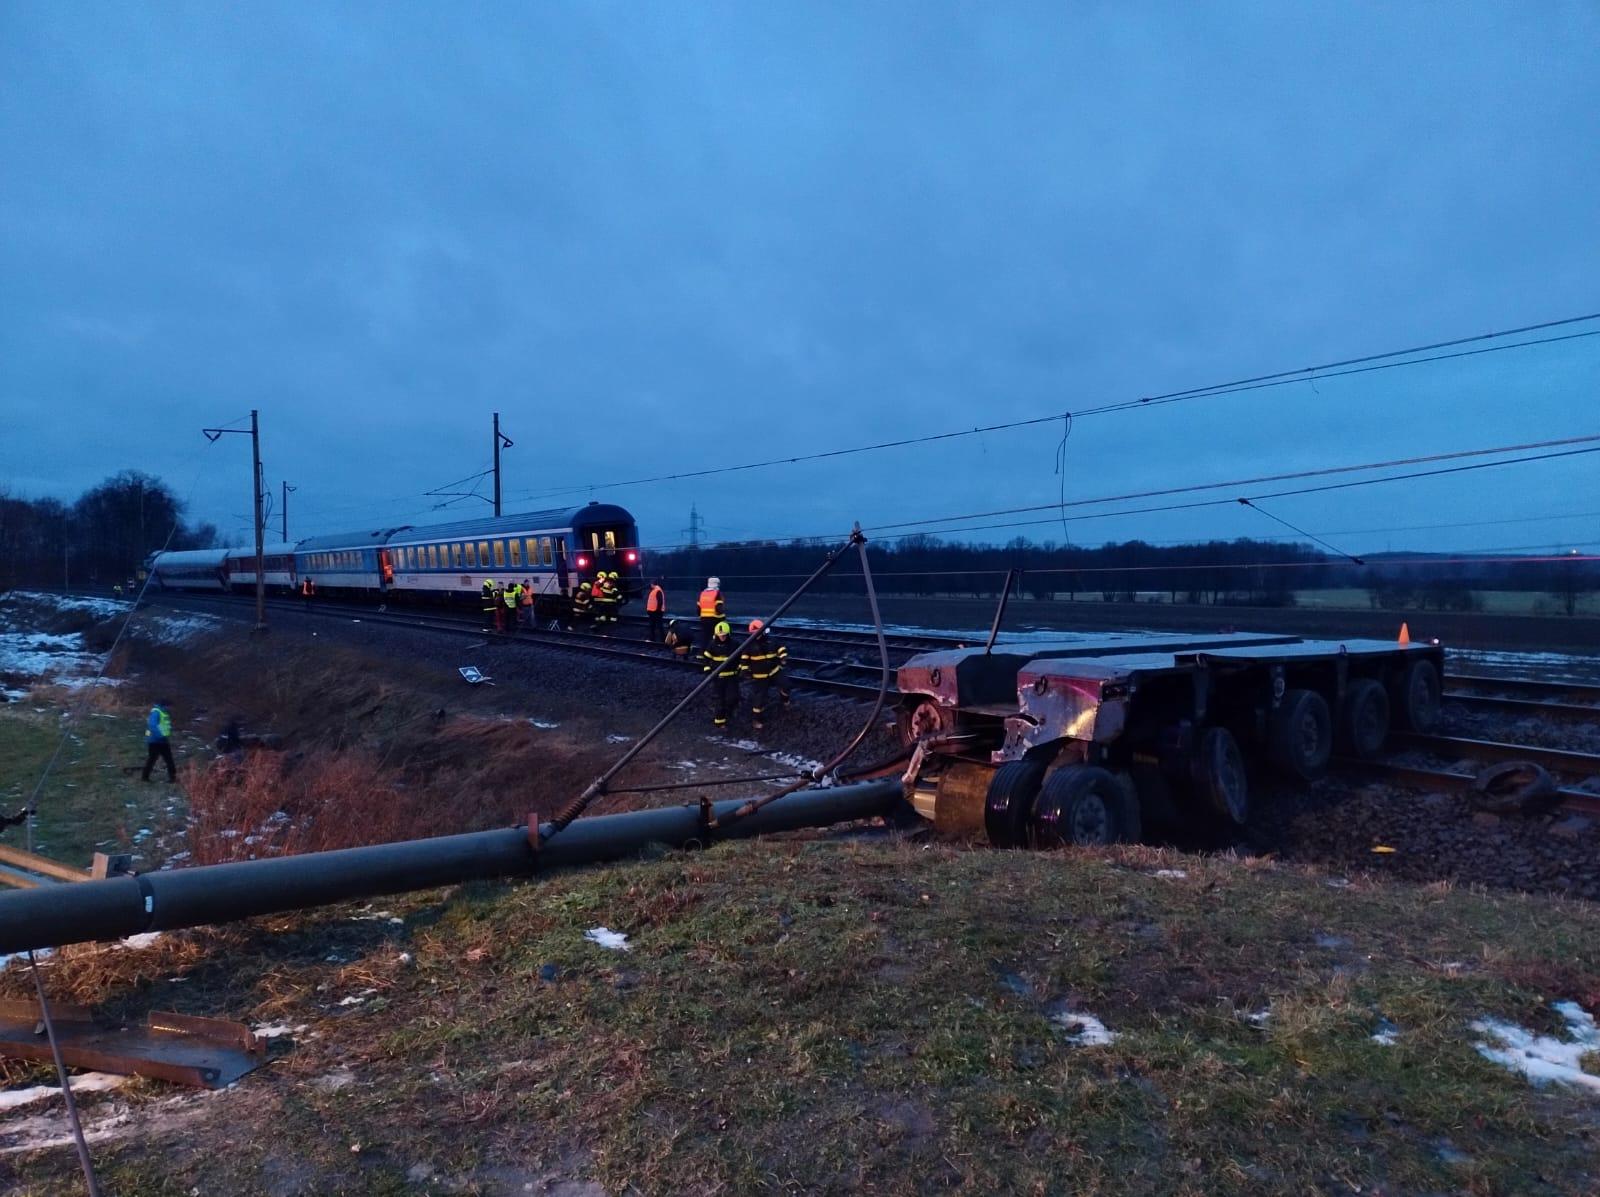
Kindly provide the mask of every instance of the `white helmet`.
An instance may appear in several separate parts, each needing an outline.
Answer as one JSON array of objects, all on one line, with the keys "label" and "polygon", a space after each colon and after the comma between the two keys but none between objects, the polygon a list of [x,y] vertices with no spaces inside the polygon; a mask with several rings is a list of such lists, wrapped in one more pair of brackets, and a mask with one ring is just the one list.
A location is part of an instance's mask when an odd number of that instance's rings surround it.
[{"label": "white helmet", "polygon": [[720,589],[720,578],[714,577],[709,577],[707,580],[707,589]]}]

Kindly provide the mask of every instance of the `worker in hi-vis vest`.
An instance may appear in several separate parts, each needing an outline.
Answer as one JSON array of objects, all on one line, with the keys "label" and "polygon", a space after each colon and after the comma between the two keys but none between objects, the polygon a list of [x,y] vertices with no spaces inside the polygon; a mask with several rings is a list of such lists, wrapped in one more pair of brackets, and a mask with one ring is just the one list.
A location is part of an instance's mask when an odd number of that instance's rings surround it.
[{"label": "worker in hi-vis vest", "polygon": [[720,588],[720,579],[716,577],[709,577],[705,588],[700,594],[698,601],[698,611],[700,622],[700,648],[703,653],[710,644],[717,626],[725,617],[725,604]]},{"label": "worker in hi-vis vest", "polygon": [[172,724],[167,701],[157,701],[148,714],[145,740],[147,747],[147,758],[142,771],[142,780],[149,783],[154,764],[159,759],[165,762],[169,782],[176,782],[176,770],[170,743]]},{"label": "worker in hi-vis vest", "polygon": [[651,582],[646,601],[646,611],[648,619],[647,639],[652,643],[661,643],[664,638],[665,606],[664,587],[661,578]]}]

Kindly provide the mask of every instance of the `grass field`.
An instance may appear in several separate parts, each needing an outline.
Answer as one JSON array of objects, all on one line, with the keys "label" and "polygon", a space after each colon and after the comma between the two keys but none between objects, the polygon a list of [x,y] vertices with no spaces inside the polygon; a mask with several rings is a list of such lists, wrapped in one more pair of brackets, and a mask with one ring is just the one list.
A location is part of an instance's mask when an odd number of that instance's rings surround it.
[{"label": "grass field", "polygon": [[[1306,870],[1136,850],[1065,856],[974,851],[894,840],[747,843],[516,886],[476,886],[443,905],[430,896],[190,935],[167,935],[147,951],[65,950],[50,979],[65,998],[106,1002],[123,1014],[165,1005],[298,1027],[278,1066],[207,1102],[212,1113],[165,1138],[156,1130],[97,1149],[109,1191],[370,1193],[542,1191],[640,1193],[1067,1193],[1093,1194],[1594,1193],[1600,1104],[1580,1090],[1539,1089],[1479,1055],[1473,1021],[1490,1016],[1555,1033],[1554,1000],[1600,1003],[1600,914],[1562,901],[1361,883],[1341,888]],[[71,1152],[0,1157],[0,1177],[29,1195],[76,1192]],[[607,951],[583,937],[600,925],[629,935],[628,952]],[[1113,1037],[1094,1044],[1092,1018]]]},{"label": "grass field", "polygon": [[[144,760],[142,708],[132,709],[108,694],[96,694],[74,725],[37,800],[34,850],[71,865],[87,867],[94,851],[137,851],[136,868],[147,869],[166,859],[162,841],[181,827],[187,811],[180,790],[165,785],[165,769],[158,764],[152,784],[142,784],[137,773]],[[66,707],[64,691],[39,691],[33,700],[0,706],[0,808],[10,814],[26,804],[60,740]],[[6,842],[20,847],[23,841],[20,830],[8,832]]]}]

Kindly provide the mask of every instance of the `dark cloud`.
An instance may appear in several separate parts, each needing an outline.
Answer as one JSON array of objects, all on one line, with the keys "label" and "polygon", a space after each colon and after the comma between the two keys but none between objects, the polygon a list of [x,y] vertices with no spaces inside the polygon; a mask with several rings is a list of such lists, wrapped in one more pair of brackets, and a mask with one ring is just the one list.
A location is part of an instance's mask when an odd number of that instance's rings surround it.
[{"label": "dark cloud", "polygon": [[[751,5],[78,7],[28,3],[0,12],[0,403],[0,478],[26,493],[71,493],[122,465],[163,472],[226,530],[249,509],[240,445],[205,450],[197,428],[262,408],[269,478],[293,480],[301,532],[424,515],[418,493],[487,464],[489,412],[500,409],[518,445],[506,457],[512,495],[1035,415],[1599,307],[1597,12],[1587,5],[1205,9],[1186,6]],[[1069,497],[1597,430],[1597,340],[1079,422],[1068,447]],[[907,452],[604,494],[636,509],[651,541],[673,542],[694,501],[719,535],[806,532],[1051,499],[1057,430],[1033,429]],[[1283,513],[1318,531],[1530,516],[1594,507],[1594,458],[1287,502]],[[1271,533],[1247,510],[1075,523],[1073,538]],[[1600,537],[1593,525],[1569,522],[1440,532],[1436,543],[1474,547]]]}]

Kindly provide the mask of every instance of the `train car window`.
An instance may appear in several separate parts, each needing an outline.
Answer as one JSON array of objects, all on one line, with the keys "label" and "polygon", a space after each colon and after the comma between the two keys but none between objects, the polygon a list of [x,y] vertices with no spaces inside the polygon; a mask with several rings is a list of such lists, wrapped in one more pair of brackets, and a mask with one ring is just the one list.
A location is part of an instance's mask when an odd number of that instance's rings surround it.
[{"label": "train car window", "polygon": [[[557,539],[555,545],[557,554],[564,562],[566,557],[566,543],[564,539]],[[547,551],[546,556],[546,561],[550,559]],[[547,542],[549,538],[546,538]]]},{"label": "train car window", "polygon": [[465,563],[468,568],[474,568],[478,564],[475,546],[472,542],[467,542],[464,549],[465,555]]},{"label": "train car window", "polygon": [[543,563],[547,566],[553,564],[552,547],[552,539],[544,536],[541,540],[541,551]]},{"label": "train car window", "polygon": [[493,542],[493,553],[495,566],[502,569],[506,563],[505,542],[501,540],[497,540]]},{"label": "train car window", "polygon": [[463,548],[462,544],[458,542],[451,545],[451,558],[453,568],[458,569],[462,568],[463,562]]},{"label": "train car window", "polygon": [[425,552],[427,565],[430,569],[438,569],[438,559],[436,546],[426,546]]},{"label": "train car window", "polygon": [[592,551],[598,552],[600,547],[599,538],[599,534],[595,532],[590,533]]},{"label": "train car window", "polygon": [[522,563],[522,542],[520,538],[514,538],[509,541],[509,554],[510,564],[515,567],[520,567]]},{"label": "train car window", "polygon": [[538,547],[538,538],[529,536],[526,540],[526,555],[527,561],[530,566],[537,565],[539,560]]},{"label": "train car window", "polygon": [[488,566],[490,558],[489,550],[487,541],[480,541],[478,545],[480,561],[484,568]]},{"label": "train car window", "polygon": [[616,549],[615,533],[613,530],[606,530],[604,534],[606,549]]}]

